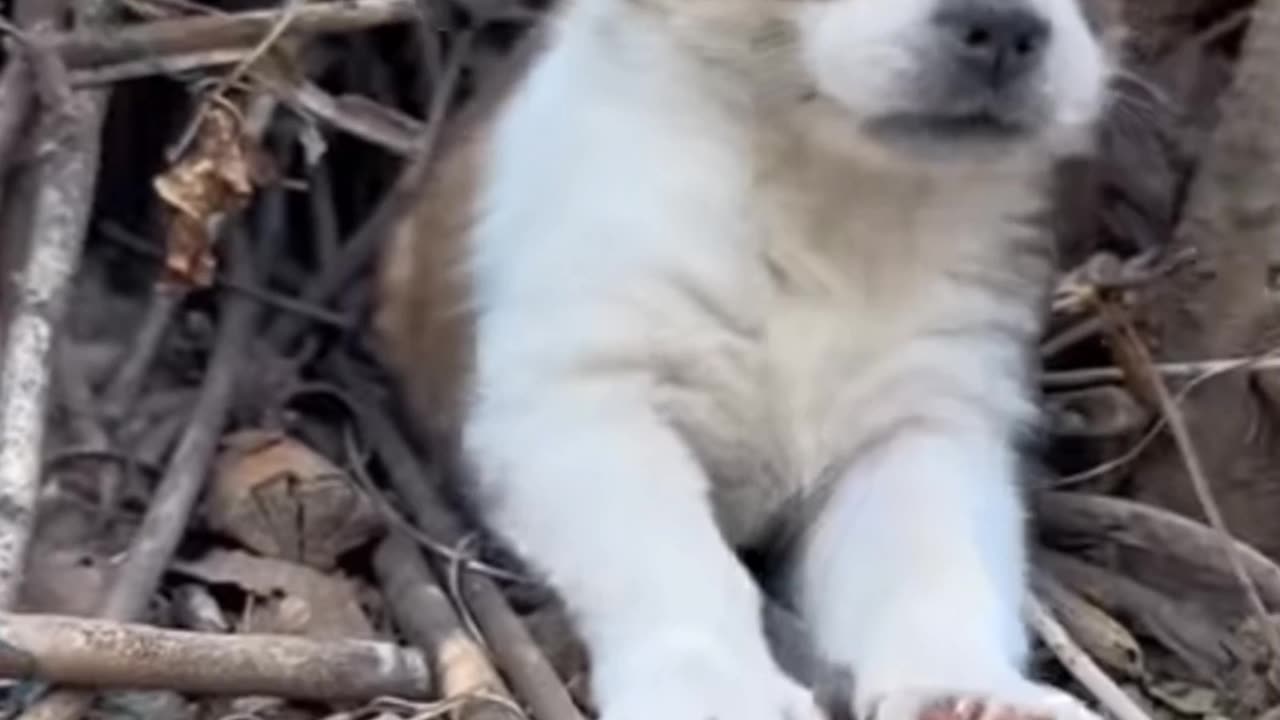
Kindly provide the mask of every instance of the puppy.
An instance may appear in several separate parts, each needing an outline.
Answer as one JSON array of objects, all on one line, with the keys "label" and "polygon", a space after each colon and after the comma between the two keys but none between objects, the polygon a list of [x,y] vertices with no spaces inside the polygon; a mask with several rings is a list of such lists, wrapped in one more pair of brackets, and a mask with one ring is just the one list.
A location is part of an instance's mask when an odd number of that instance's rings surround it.
[{"label": "puppy", "polygon": [[1079,0],[567,0],[525,68],[450,149],[422,203],[398,231],[385,260],[380,324],[390,355],[430,432],[472,480],[487,520],[565,599],[592,655],[594,690],[605,720],[798,720],[818,715],[810,695],[779,670],[761,633],[761,591],[734,551],[768,542],[790,517],[787,594],[812,629],[815,648],[856,677],[850,708],[862,719],[993,718],[1094,719],[1082,703],[1025,676],[1029,637],[1021,619],[1026,559],[1017,441],[1035,417],[1030,349],[1039,331],[1053,258],[1051,243],[1029,220],[1044,208],[1050,171],[1058,158],[1089,151],[1093,126],[1106,98],[1111,56]]}]

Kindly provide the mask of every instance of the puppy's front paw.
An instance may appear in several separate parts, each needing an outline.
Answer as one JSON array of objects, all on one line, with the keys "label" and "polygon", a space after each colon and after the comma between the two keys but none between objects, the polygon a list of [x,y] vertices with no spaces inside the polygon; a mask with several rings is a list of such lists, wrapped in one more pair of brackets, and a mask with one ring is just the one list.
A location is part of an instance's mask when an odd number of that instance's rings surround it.
[{"label": "puppy's front paw", "polygon": [[1102,720],[1100,716],[1089,709],[1079,700],[1057,689],[1026,681],[1019,686],[995,690],[909,690],[884,693],[868,704],[864,720]]},{"label": "puppy's front paw", "polygon": [[600,697],[602,720],[821,720],[822,716],[810,692],[794,682],[779,669],[763,647],[754,648],[755,643],[725,643],[714,639],[684,636],[678,641],[656,640],[628,651],[625,660],[609,669],[610,678]]}]

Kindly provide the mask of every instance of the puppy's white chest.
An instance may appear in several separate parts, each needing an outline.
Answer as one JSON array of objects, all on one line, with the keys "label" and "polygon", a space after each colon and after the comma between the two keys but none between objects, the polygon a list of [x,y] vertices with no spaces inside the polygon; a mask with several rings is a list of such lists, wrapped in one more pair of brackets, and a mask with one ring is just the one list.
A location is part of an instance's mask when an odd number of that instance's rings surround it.
[{"label": "puppy's white chest", "polygon": [[[845,461],[871,423],[856,421],[855,405],[873,401],[896,354],[908,346],[912,325],[919,322],[909,287],[887,296],[857,285],[859,273],[831,258],[805,257],[822,271],[823,278],[801,277],[805,269],[780,267],[761,257],[755,282],[742,284],[750,290],[716,304],[743,310],[729,323],[724,315],[706,314],[697,326],[673,330],[667,339],[669,372],[661,374],[660,405],[697,452],[713,481],[712,490],[726,535],[744,541],[765,527],[781,505],[821,481]],[[862,412],[887,418],[888,408],[866,407]]]}]

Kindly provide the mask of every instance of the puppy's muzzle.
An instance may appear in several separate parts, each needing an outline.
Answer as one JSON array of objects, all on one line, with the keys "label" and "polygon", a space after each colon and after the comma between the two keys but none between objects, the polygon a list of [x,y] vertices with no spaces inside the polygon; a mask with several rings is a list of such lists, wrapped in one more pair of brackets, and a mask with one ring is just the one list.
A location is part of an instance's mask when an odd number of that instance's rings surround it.
[{"label": "puppy's muzzle", "polygon": [[951,66],[951,81],[962,91],[999,95],[1013,90],[1043,65],[1051,30],[1049,24],[1035,12],[1020,6],[993,6],[987,3],[969,1],[957,3],[947,3],[933,18],[943,50],[941,61]]},{"label": "puppy's muzzle", "polygon": [[1046,19],[1017,0],[942,0],[936,12],[928,20],[929,41],[914,82],[914,98],[905,108],[874,118],[868,127],[885,139],[940,138],[961,140],[968,138],[995,140],[1017,138],[1034,131],[1046,120],[1046,99],[1038,86],[1047,68],[1047,57],[1053,29]]}]

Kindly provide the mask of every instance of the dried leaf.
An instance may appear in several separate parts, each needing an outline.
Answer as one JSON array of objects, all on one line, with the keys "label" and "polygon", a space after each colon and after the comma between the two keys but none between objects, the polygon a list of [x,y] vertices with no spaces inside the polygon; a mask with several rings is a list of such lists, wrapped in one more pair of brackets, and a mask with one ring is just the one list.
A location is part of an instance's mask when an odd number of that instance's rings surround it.
[{"label": "dried leaf", "polygon": [[231,436],[217,465],[209,502],[209,522],[212,527],[231,536],[261,554],[303,563],[321,569],[331,568],[341,554],[368,541],[382,525],[382,519],[371,502],[342,469],[308,447],[288,437],[265,431],[244,431]]},{"label": "dried leaf", "polygon": [[215,263],[212,254],[213,240],[209,226],[219,218],[246,206],[255,186],[263,184],[273,173],[268,156],[243,129],[240,109],[227,102],[212,101],[202,116],[194,141],[183,158],[153,180],[153,188],[169,209],[167,233],[166,281],[204,287],[211,282]]},{"label": "dried leaf", "polygon": [[324,574],[307,567],[274,559],[257,557],[240,551],[212,551],[197,561],[174,563],[173,570],[208,583],[233,584],[252,596],[253,601],[246,610],[239,629],[246,632],[276,633],[306,636],[317,639],[374,639],[376,635],[370,622],[359,605],[356,589],[349,580]]}]

